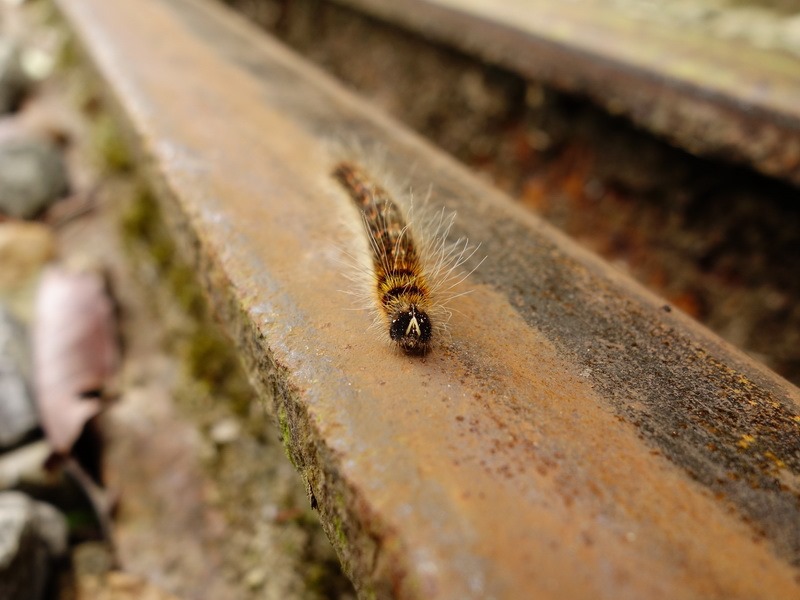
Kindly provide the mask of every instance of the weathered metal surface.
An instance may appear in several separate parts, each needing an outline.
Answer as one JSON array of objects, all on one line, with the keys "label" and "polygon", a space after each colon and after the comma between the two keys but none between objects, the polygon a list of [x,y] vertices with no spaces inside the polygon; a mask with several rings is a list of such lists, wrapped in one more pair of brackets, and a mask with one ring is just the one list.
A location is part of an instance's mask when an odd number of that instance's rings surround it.
[{"label": "weathered metal surface", "polygon": [[[541,216],[634,277],[794,383],[800,385],[800,309],[800,280],[791,257],[800,256],[800,188],[759,177],[748,168],[733,168],[729,162],[699,159],[676,149],[587,101],[488,63],[387,20],[336,3],[313,0],[225,0],[291,48],[336,77],[390,115],[492,181]],[[708,14],[702,8],[721,0],[680,0],[654,5],[648,0],[575,0],[627,11],[647,5],[659,21],[694,15],[692,23],[713,33],[716,21],[733,18],[737,8]],[[788,36],[776,35],[768,39],[789,44]],[[746,20],[756,30],[764,39],[764,27]],[[791,19],[779,21],[789,28]]]},{"label": "weathered metal surface", "polygon": [[700,31],[631,19],[624,12],[588,1],[552,3],[546,0],[521,0],[498,2],[487,0],[333,0],[410,29],[564,91],[587,95],[614,114],[621,114],[679,146],[697,154],[744,162],[767,174],[800,184],[800,61],[789,54],[758,49],[732,40],[714,39]]},{"label": "weathered metal surface", "polygon": [[[339,87],[336,83],[222,8],[199,0],[58,0],[140,139],[169,220],[277,419],[293,462],[305,479],[329,535],[363,596],[414,598],[643,598],[777,598],[800,594],[800,395],[796,388],[750,360],[604,264]],[[335,246],[360,243],[341,220],[356,219],[348,199],[331,183],[324,147],[332,135],[344,133],[381,144],[400,177],[407,175],[418,190],[434,184],[434,201],[459,210],[458,231],[481,243],[489,259],[469,281],[475,292],[460,300],[452,322],[453,342],[423,359],[402,356],[366,332],[369,318],[348,308]]]}]

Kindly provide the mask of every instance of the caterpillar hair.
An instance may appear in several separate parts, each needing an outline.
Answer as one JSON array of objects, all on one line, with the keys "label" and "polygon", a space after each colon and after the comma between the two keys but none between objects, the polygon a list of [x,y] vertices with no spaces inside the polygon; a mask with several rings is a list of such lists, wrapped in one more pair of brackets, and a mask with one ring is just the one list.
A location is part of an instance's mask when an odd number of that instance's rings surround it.
[{"label": "caterpillar hair", "polygon": [[405,212],[388,190],[360,165],[352,161],[340,161],[333,169],[332,176],[346,191],[361,212],[365,232],[369,241],[370,269],[363,269],[369,278],[368,293],[372,298],[375,321],[404,352],[414,355],[423,355],[429,352],[435,340],[446,335],[452,310],[447,307],[448,302],[466,292],[456,292],[456,288],[472,271],[464,274],[459,268],[478,251],[464,237],[450,244],[447,239],[456,216],[443,210],[433,213],[416,210],[411,204]]}]

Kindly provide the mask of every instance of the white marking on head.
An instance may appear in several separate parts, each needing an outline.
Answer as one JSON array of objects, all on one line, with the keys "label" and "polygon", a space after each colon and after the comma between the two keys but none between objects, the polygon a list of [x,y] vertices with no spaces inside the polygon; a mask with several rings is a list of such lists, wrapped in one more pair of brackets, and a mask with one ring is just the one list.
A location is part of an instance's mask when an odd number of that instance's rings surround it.
[{"label": "white marking on head", "polygon": [[416,316],[412,316],[412,318],[405,332],[405,335],[409,335],[412,330],[413,329],[418,337],[421,336],[421,330],[417,320]]}]

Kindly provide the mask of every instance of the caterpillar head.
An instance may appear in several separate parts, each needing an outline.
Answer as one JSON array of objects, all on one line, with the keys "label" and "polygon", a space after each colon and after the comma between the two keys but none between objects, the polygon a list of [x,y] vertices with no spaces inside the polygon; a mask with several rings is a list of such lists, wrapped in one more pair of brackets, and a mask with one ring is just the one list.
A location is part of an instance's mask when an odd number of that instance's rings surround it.
[{"label": "caterpillar head", "polygon": [[430,319],[426,313],[418,308],[415,304],[411,304],[392,313],[390,328],[390,336],[407,354],[424,355],[429,350],[432,333],[432,328]]}]

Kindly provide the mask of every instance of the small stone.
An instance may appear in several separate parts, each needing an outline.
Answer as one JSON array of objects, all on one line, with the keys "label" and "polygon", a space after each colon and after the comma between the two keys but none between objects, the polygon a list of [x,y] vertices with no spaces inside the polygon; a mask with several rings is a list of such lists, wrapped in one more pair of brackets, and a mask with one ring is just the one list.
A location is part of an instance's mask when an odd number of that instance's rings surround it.
[{"label": "small stone", "polygon": [[225,445],[234,442],[240,436],[240,425],[234,418],[226,418],[215,423],[210,430],[210,437],[217,445]]},{"label": "small stone", "polygon": [[0,305],[0,450],[9,448],[21,443],[38,425],[38,418],[33,397],[29,386],[28,377],[30,370],[30,357],[26,329]]},{"label": "small stone", "polygon": [[15,218],[32,218],[58,199],[66,195],[69,189],[66,169],[61,153],[55,145],[47,141],[34,138],[8,140],[0,146],[0,212]]},{"label": "small stone", "polygon": [[0,598],[22,598],[37,600],[43,598],[52,570],[52,562],[65,551],[67,540],[67,527],[65,518],[53,507],[44,503],[35,501],[20,492],[2,492],[0,496]]},{"label": "small stone", "polygon": [[38,501],[32,501],[32,506],[36,528],[40,537],[47,547],[49,553],[54,559],[63,556],[67,549],[67,525],[65,517],[53,506],[47,503]]},{"label": "small stone", "polygon": [[11,112],[17,108],[26,94],[29,87],[29,83],[22,68],[21,59],[21,53],[16,43],[6,38],[0,38],[0,114]]},{"label": "small stone", "polygon": [[8,452],[0,453],[0,490],[19,488],[24,485],[40,488],[48,487],[56,487],[62,481],[57,472],[47,470],[44,465],[52,452],[48,442],[43,439]]},{"label": "small stone", "polygon": [[55,255],[55,237],[50,228],[39,223],[17,222],[0,223],[0,263],[3,267],[0,271],[0,288],[9,289],[19,287],[37,273]]},{"label": "small stone", "polygon": [[48,52],[40,48],[29,48],[22,54],[20,64],[25,75],[30,79],[34,81],[40,81],[51,75],[56,65],[56,55],[52,52]]},{"label": "small stone", "polygon": [[74,548],[72,552],[72,562],[75,573],[79,576],[96,576],[100,577],[104,576],[114,568],[114,558],[107,544],[100,542],[83,542]]},{"label": "small stone", "polygon": [[280,511],[277,505],[269,503],[262,507],[261,514],[262,519],[267,522],[272,522],[276,520]]},{"label": "small stone", "polygon": [[245,582],[247,586],[251,589],[256,589],[262,587],[266,579],[267,575],[266,571],[262,568],[254,568],[247,572],[245,578]]}]

